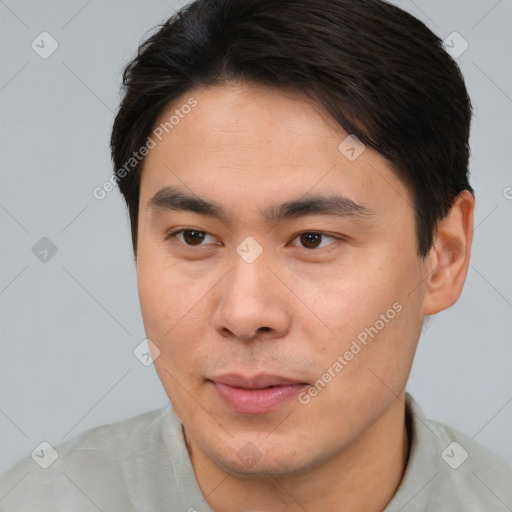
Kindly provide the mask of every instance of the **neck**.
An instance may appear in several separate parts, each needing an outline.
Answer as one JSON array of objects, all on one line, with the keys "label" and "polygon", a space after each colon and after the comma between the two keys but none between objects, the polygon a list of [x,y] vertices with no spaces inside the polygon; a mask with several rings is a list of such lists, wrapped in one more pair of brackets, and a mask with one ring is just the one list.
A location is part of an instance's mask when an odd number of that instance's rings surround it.
[{"label": "neck", "polygon": [[320,510],[327,512],[338,512],[342,503],[344,509],[353,512],[382,512],[397,490],[404,472],[408,455],[408,436],[405,420],[404,396],[396,400],[383,416],[348,447],[320,466],[302,473],[278,477],[239,477],[222,470],[211,460],[185,435],[197,482],[212,509],[216,512],[230,512],[250,508],[256,510],[289,511]]}]

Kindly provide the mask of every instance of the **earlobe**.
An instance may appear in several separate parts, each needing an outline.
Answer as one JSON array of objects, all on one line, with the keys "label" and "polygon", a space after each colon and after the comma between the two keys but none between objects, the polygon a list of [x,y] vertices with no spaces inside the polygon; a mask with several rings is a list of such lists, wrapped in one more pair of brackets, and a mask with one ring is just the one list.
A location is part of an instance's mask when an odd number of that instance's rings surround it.
[{"label": "earlobe", "polygon": [[475,199],[469,191],[465,190],[458,195],[448,214],[438,224],[434,239],[434,245],[427,257],[429,261],[429,274],[426,280],[426,291],[423,309],[423,315],[432,315],[450,307],[457,301],[462,291],[469,265],[471,246],[473,235],[473,226]]}]

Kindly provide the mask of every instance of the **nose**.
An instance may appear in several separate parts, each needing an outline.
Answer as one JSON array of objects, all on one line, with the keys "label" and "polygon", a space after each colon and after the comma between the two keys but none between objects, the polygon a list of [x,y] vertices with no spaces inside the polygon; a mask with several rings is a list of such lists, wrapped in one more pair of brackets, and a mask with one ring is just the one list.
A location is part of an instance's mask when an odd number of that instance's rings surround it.
[{"label": "nose", "polygon": [[227,275],[219,289],[220,296],[213,321],[215,329],[223,337],[241,341],[248,341],[256,339],[268,339],[279,338],[285,335],[289,329],[291,318],[286,287],[276,278],[275,273],[268,268],[265,257],[261,256],[250,264],[245,261],[237,255],[234,255],[234,268]]}]

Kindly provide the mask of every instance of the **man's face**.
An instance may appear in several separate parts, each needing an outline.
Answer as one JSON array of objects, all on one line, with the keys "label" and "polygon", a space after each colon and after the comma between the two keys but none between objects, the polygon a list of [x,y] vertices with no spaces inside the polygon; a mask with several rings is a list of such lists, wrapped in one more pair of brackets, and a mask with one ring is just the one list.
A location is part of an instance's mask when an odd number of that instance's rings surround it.
[{"label": "man's face", "polygon": [[[321,107],[300,95],[253,85],[233,84],[192,90],[170,105],[155,126],[174,115],[173,126],[147,155],[141,181],[137,268],[139,293],[146,335],[160,352],[154,365],[191,444],[219,466],[234,473],[283,475],[315,467],[361,441],[395,409],[406,384],[423,319],[425,261],[418,257],[413,205],[408,190],[381,155],[368,147],[361,153],[348,136]],[[164,188],[217,205],[217,210],[192,211],[193,202],[156,194]],[[318,198],[332,199],[324,205]]]}]

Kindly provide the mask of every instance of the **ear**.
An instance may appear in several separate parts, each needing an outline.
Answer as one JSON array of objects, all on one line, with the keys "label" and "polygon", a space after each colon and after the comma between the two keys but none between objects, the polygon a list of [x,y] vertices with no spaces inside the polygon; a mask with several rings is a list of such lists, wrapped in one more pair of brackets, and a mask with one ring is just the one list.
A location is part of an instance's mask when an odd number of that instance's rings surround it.
[{"label": "ear", "polygon": [[459,298],[465,281],[469,265],[471,245],[473,237],[475,200],[473,195],[465,189],[457,197],[448,214],[439,222],[434,238],[434,244],[427,257],[427,268],[429,273],[426,282],[426,292],[423,307],[423,315],[433,315],[452,306]]}]

